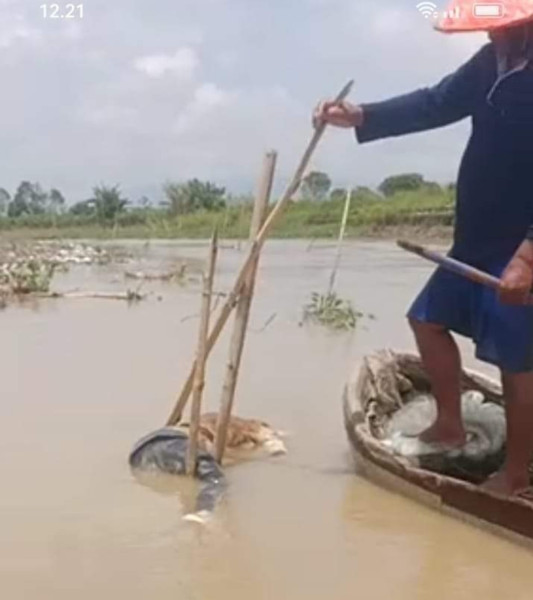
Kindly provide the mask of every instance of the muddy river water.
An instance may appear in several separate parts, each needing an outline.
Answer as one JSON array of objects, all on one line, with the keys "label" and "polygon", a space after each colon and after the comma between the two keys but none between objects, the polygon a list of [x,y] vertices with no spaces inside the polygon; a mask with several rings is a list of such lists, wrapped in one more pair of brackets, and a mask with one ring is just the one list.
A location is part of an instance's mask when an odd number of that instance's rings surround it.
[{"label": "muddy river water", "polygon": [[[237,414],[262,418],[290,433],[288,457],[243,464],[228,471],[230,487],[210,527],[201,529],[180,519],[194,497],[194,484],[162,481],[158,489],[141,485],[131,475],[125,460],[132,444],[142,435],[164,423],[190,362],[196,338],[199,287],[149,283],[145,289],[155,293],[135,307],[108,300],[63,300],[42,302],[37,306],[12,307],[0,314],[0,355],[2,390],[0,417],[0,597],[11,600],[156,599],[160,600],[361,599],[367,600],[530,599],[533,595],[533,557],[529,552],[382,489],[355,475],[341,421],[342,386],[362,354],[379,347],[413,348],[403,315],[410,300],[432,268],[385,243],[359,243],[347,245],[338,282],[339,295],[351,298],[358,309],[377,318],[361,320],[356,335],[333,335],[298,325],[301,309],[312,291],[325,289],[335,249],[295,242],[271,242],[265,251],[237,399]],[[79,267],[55,280],[56,289],[124,289],[123,264],[110,267]],[[206,249],[202,245],[158,243],[143,252],[142,260],[159,264],[176,256],[204,257]],[[227,346],[225,337],[210,360],[206,402],[209,408],[217,407]],[[217,288],[227,289],[244,254],[233,249],[222,250]],[[465,344],[467,363],[472,364],[470,348]],[[143,245],[130,245],[139,254]]]}]

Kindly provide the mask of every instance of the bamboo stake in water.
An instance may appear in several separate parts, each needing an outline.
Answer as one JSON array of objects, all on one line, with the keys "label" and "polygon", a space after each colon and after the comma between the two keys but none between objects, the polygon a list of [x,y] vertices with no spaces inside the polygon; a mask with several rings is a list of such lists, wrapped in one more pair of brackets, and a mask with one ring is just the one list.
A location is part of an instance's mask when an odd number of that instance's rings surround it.
[{"label": "bamboo stake in water", "polygon": [[346,196],[340,231],[338,241],[337,249],[334,266],[331,275],[328,290],[328,295],[331,295],[334,287],[336,276],[340,263],[342,252],[342,247],[351,203],[352,195],[352,190],[348,190]]},{"label": "bamboo stake in water", "polygon": [[[218,417],[215,441],[215,456],[218,462],[222,462],[226,444],[228,428],[229,426],[246,335],[259,260],[259,253],[253,262],[245,282],[242,288],[236,310],[235,322],[230,345],[229,356],[223,388],[220,409]],[[265,156],[261,180],[256,197],[250,230],[250,241],[253,241],[260,230],[266,217],[273,184],[277,155],[274,151]]]},{"label": "bamboo stake in water", "polygon": [[[233,288],[221,310],[218,318],[208,339],[207,348],[208,353],[212,350],[230,315],[237,302],[238,296],[252,264],[273,227],[300,186],[310,161],[326,129],[326,124],[322,123],[316,129],[311,139],[298,166],[294,176],[284,194],[272,210],[249,250],[249,253],[240,270]],[[180,420],[191,392],[194,373],[194,365],[184,385],[177,402],[167,422],[168,425],[174,425]],[[334,100],[339,103],[346,98],[352,89],[353,81],[349,81]]]},{"label": "bamboo stake in water", "polygon": [[211,240],[208,271],[204,276],[203,292],[198,341],[197,356],[194,373],[193,394],[191,411],[190,434],[186,463],[186,470],[188,475],[195,475],[198,450],[198,436],[200,427],[201,405],[202,397],[205,384],[205,366],[208,353],[207,342],[213,285],[218,249],[218,238],[216,229]]}]

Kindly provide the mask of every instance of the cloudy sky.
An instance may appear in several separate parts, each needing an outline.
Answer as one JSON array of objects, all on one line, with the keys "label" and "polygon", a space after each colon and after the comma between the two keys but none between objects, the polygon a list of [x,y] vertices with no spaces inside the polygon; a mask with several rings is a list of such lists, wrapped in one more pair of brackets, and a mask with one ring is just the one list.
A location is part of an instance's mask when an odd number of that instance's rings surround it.
[{"label": "cloudy sky", "polygon": [[[0,185],[12,191],[23,178],[61,189],[71,203],[89,196],[92,186],[99,183],[118,184],[134,200],[146,193],[157,200],[163,181],[197,177],[219,182],[236,194],[253,191],[263,152],[274,147],[280,153],[277,188],[282,188],[291,174],[310,135],[310,111],[318,99],[334,94],[351,77],[356,83],[351,99],[360,102],[378,100],[436,82],[470,56],[485,40],[476,35],[445,36],[433,31],[416,9],[416,0],[84,0],[83,19],[43,19],[42,0],[0,0],[0,75],[2,86],[0,120]],[[377,185],[387,174],[415,170],[440,181],[453,180],[468,131],[468,122],[435,132],[357,146],[350,131],[329,131],[312,166],[327,171],[338,185]]]}]

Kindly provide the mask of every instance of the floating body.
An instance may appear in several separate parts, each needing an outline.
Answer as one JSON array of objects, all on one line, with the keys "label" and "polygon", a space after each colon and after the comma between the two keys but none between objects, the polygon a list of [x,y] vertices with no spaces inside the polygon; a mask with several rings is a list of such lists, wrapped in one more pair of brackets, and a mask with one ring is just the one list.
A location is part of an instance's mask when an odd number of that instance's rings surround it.
[{"label": "floating body", "polygon": [[[147,472],[164,473],[172,475],[186,475],[186,460],[189,443],[188,424],[184,423],[177,428],[166,427],[153,432],[142,438],[136,443],[129,457],[129,463],[134,472],[143,473]],[[215,508],[226,487],[226,479],[223,471],[213,456],[214,443],[218,413],[209,413],[201,416],[200,422],[199,441],[200,452],[197,457],[195,476],[200,482],[200,491],[196,500],[195,512],[186,516],[186,520],[204,521]],[[227,442],[227,457],[229,462],[235,462],[262,451],[271,456],[283,455],[287,452],[285,445],[281,438],[281,433],[276,431],[268,424],[258,420],[244,419],[233,416],[230,421]]]},{"label": "floating body", "polygon": [[[149,471],[166,473],[172,475],[184,475],[186,471],[186,461],[189,438],[187,432],[172,428],[162,428],[147,435],[137,442],[129,457],[129,463],[132,469],[144,472]],[[198,453],[195,476],[201,481],[201,488],[196,501],[195,514],[201,519],[213,511],[218,500],[224,491],[225,483],[224,473],[212,455],[203,451]]]}]

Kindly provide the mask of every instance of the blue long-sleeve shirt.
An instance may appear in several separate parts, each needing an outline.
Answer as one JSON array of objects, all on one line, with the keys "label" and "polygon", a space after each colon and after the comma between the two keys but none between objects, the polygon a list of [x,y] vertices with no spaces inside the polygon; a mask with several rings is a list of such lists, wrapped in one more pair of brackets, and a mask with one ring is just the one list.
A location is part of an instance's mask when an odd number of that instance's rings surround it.
[{"label": "blue long-sleeve shirt", "polygon": [[511,255],[526,238],[533,239],[533,118],[533,70],[529,67],[498,77],[495,47],[488,43],[472,59],[432,88],[426,88],[381,102],[363,105],[364,124],[355,130],[359,143],[428,130],[452,124],[470,116],[472,120],[472,133],[461,164],[457,185],[456,220],[453,255],[473,263],[491,259],[501,259]]}]

